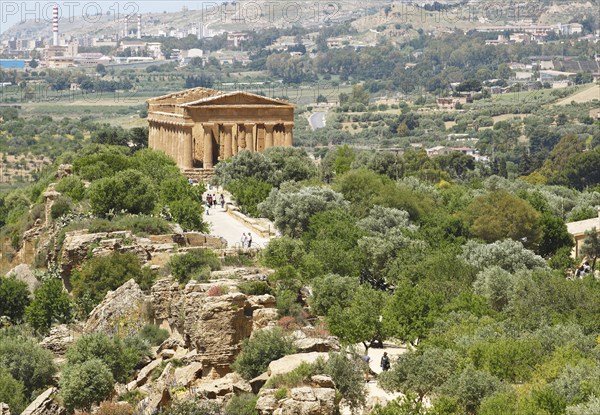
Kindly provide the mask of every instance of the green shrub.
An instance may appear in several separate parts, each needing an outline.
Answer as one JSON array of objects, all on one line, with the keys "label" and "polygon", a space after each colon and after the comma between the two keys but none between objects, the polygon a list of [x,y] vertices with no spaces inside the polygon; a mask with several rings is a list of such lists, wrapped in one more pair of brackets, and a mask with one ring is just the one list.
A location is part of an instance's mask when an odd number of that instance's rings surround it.
[{"label": "green shrub", "polygon": [[202,202],[202,195],[205,190],[204,186],[191,186],[186,178],[180,174],[162,181],[160,187],[160,193],[161,201],[167,204],[177,201],[186,199],[200,203]]},{"label": "green shrub", "polygon": [[69,365],[76,365],[81,364],[92,359],[100,359],[109,369],[116,381],[124,383],[143,358],[150,351],[147,343],[132,337],[129,337],[124,340],[117,336],[111,338],[103,333],[94,333],[96,334],[85,335],[79,338],[69,349],[66,354],[67,361]]},{"label": "green shrub", "polygon": [[142,172],[156,183],[160,183],[171,178],[181,177],[181,173],[174,160],[163,152],[157,151],[150,149],[142,149],[144,150],[137,151],[130,160],[131,162],[131,167]]},{"label": "green shrub", "polygon": [[251,177],[245,177],[245,178],[234,180],[228,183],[227,190],[230,191],[237,204],[242,212],[243,213],[252,217],[258,217],[259,214],[257,206],[267,198],[273,186],[267,182]]},{"label": "green shrub", "polygon": [[137,170],[131,170],[120,171],[113,176],[104,178],[93,183],[89,190],[89,195],[92,211],[98,214],[104,215],[111,212],[118,213],[123,211],[134,214],[149,214],[154,210],[158,197],[156,189],[150,179]]},{"label": "green shrub", "polygon": [[89,146],[82,157],[77,158],[73,163],[73,169],[75,173],[85,180],[91,181],[109,177],[120,171],[125,170],[131,167],[131,160],[126,154],[127,150],[124,147],[106,146],[95,145],[97,146]]},{"label": "green shrub", "polygon": [[324,366],[324,362],[319,362],[319,365],[302,362],[298,367],[287,373],[280,374],[270,377],[264,387],[269,389],[292,388],[300,386],[308,382],[312,376],[318,374],[319,368],[320,367]]},{"label": "green shrub", "polygon": [[249,267],[255,265],[255,259],[252,257],[250,251],[249,253],[238,251],[237,254],[229,255],[225,256],[222,260],[222,264],[225,266],[244,267]]},{"label": "green shrub", "polygon": [[336,389],[346,400],[351,408],[354,409],[364,406],[366,399],[366,391],[364,383],[361,362],[357,356],[349,357],[346,352],[338,353],[330,352],[329,357],[322,370],[318,371],[330,376],[336,385]]},{"label": "green shrub", "polygon": [[261,281],[250,281],[244,282],[239,284],[238,287],[241,292],[247,295],[264,295],[266,294],[273,295],[273,291],[269,285],[265,282]]},{"label": "green shrub", "polygon": [[20,414],[25,408],[25,404],[24,387],[22,383],[13,378],[7,369],[0,365],[0,401],[8,404],[12,414]]},{"label": "green shrub", "polygon": [[50,215],[53,219],[57,219],[61,217],[69,214],[72,210],[72,206],[71,201],[68,197],[60,196],[52,205],[50,209]]},{"label": "green shrub", "polygon": [[302,313],[302,306],[298,302],[298,292],[285,289],[277,290],[276,301],[276,306],[279,316],[281,317],[285,316],[300,317]]},{"label": "green shrub", "polygon": [[63,287],[62,280],[55,278],[48,278],[42,284],[34,293],[34,299],[30,305],[26,308],[25,317],[28,324],[39,333],[46,334],[53,323],[68,323],[72,320],[73,314],[73,306],[71,298]]},{"label": "green shrub", "polygon": [[274,397],[277,401],[287,398],[288,392],[289,391],[285,388],[280,388],[275,392]]},{"label": "green shrub", "polygon": [[96,257],[85,262],[81,270],[72,274],[71,282],[73,288],[72,293],[76,299],[80,300],[85,299],[89,299],[89,304],[86,305],[84,311],[89,313],[93,307],[101,301],[109,290],[115,290],[130,279],[134,279],[140,286],[147,289],[157,275],[148,268],[142,268],[139,260],[135,254],[131,253],[120,253],[116,252],[106,257]]},{"label": "green shrub", "polygon": [[229,402],[226,408],[226,413],[229,415],[257,415],[258,413],[256,410],[256,403],[258,399],[256,395],[249,393],[241,393],[243,394],[233,396]]},{"label": "green shrub", "polygon": [[159,217],[148,216],[144,215],[123,215],[114,217],[112,220],[102,219],[94,219],[88,224],[87,228],[91,233],[102,232],[108,232],[128,230],[137,235],[154,235],[167,234],[172,232],[170,224],[165,220]]},{"label": "green shrub", "polygon": [[[425,410],[424,404],[416,399],[416,396],[409,395],[409,396],[398,398],[388,403],[383,408],[378,404],[370,414],[371,415],[425,415],[431,412]],[[439,412],[435,411],[430,413],[433,414],[453,415],[453,413],[447,412]]]},{"label": "green shrub", "polygon": [[190,199],[184,199],[169,203],[170,212],[174,221],[181,225],[184,230],[189,231],[208,232],[208,225],[203,221],[202,216],[203,208],[201,203]]},{"label": "green shrub", "polygon": [[209,250],[203,249],[188,252],[182,255],[173,256],[169,262],[169,268],[171,273],[180,283],[185,284],[193,277],[197,276],[201,271],[207,267],[211,270],[217,270],[221,267],[220,262],[216,254]]},{"label": "green shrub", "polygon": [[17,323],[21,322],[26,308],[30,302],[30,294],[26,283],[20,281],[13,277],[0,277],[0,316],[8,316],[12,322]]},{"label": "green shrub", "polygon": [[0,367],[4,367],[8,369],[12,377],[22,383],[24,387],[23,391],[28,399],[36,391],[45,388],[53,383],[53,377],[56,372],[56,368],[53,362],[53,356],[51,352],[41,348],[33,338],[27,337],[21,333],[13,333],[4,331],[0,333]]},{"label": "green shrub", "polygon": [[134,406],[138,404],[141,400],[145,398],[146,395],[142,392],[137,389],[132,391],[128,391],[118,397],[119,401],[124,401]]},{"label": "green shrub", "polygon": [[78,364],[68,364],[65,368],[60,383],[60,388],[62,399],[67,410],[72,411],[75,409],[90,409],[91,406],[109,398],[112,393],[115,382],[110,370],[104,362],[97,358],[93,358]]},{"label": "green shrub", "polygon": [[345,308],[349,305],[359,285],[359,280],[351,277],[344,277],[334,274],[330,274],[316,279],[312,282],[313,288],[313,293],[309,300],[310,305],[313,312],[318,315],[327,315],[329,309],[335,305]]},{"label": "green shrub", "polygon": [[69,197],[74,201],[78,202],[84,199],[86,190],[83,182],[78,176],[71,175],[60,180],[56,187],[56,191],[57,191]]},{"label": "green shrub", "polygon": [[246,379],[251,379],[265,372],[270,362],[278,359],[284,356],[295,352],[292,340],[284,334],[281,329],[277,328],[271,330],[258,332],[250,339],[246,339],[243,343],[242,350],[231,367]]},{"label": "green shrub", "polygon": [[195,401],[191,401],[175,402],[169,407],[159,412],[159,415],[223,415],[222,407],[217,403],[208,401],[199,400]]},{"label": "green shrub", "polygon": [[165,340],[169,337],[169,333],[167,330],[163,329],[158,326],[151,324],[146,324],[142,329],[139,334],[139,336],[152,346],[158,346]]},{"label": "green shrub", "polygon": [[291,238],[286,236],[282,236],[271,241],[263,251],[261,251],[260,258],[262,264],[268,267],[276,269],[288,265],[297,266],[301,263],[302,259],[306,253],[303,242],[300,240]]}]

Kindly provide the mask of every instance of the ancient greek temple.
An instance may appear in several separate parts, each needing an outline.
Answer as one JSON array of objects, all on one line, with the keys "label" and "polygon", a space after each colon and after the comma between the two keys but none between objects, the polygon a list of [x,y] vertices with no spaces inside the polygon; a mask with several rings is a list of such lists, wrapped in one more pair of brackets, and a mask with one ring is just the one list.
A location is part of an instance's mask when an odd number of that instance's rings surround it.
[{"label": "ancient greek temple", "polygon": [[149,147],[164,152],[174,159],[182,170],[202,168],[211,170],[217,162],[231,157],[241,151],[261,152],[273,146],[292,146],[294,106],[285,101],[265,97],[245,92],[224,92],[203,88],[195,88],[148,100]]}]

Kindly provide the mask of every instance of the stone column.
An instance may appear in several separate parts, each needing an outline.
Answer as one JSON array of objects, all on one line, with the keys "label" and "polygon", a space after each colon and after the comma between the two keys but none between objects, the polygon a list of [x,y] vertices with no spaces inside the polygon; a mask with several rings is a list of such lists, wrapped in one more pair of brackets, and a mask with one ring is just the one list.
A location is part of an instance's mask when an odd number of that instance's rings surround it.
[{"label": "stone column", "polygon": [[238,130],[237,137],[238,151],[242,150],[247,149],[246,138],[246,132],[244,124],[237,124],[237,132]]},{"label": "stone column", "polygon": [[182,146],[182,159],[183,163],[182,164],[182,168],[189,169],[193,168],[193,162],[194,158],[193,149],[193,137],[191,128],[185,128],[182,132],[182,137],[183,141]]},{"label": "stone column", "polygon": [[191,130],[192,138],[192,163],[194,164],[203,161],[204,154],[203,150],[204,144],[204,130],[201,123],[195,123]]},{"label": "stone column", "polygon": [[274,130],[275,124],[273,123],[265,123],[265,141],[264,148],[265,150],[269,148],[274,146]]},{"label": "stone column", "polygon": [[246,123],[244,124],[245,132],[246,148],[251,152],[255,152],[256,150],[255,142],[254,129],[254,124],[250,123]]},{"label": "stone column", "polygon": [[278,130],[277,139],[277,146],[284,146],[285,134],[285,128],[283,124],[284,123],[277,125],[277,132]]},{"label": "stone column", "polygon": [[148,147],[152,149],[154,148],[153,144],[154,140],[154,126],[153,124],[149,122],[149,130],[148,143]]},{"label": "stone column", "polygon": [[169,143],[169,154],[172,159],[176,161],[177,161],[176,154],[176,133],[175,129],[173,125],[169,125],[169,133],[168,137]]},{"label": "stone column", "polygon": [[292,122],[288,122],[284,123],[284,141],[283,145],[287,147],[292,147],[293,145],[293,131],[294,123]]},{"label": "stone column", "polygon": [[160,125],[158,128],[157,147],[157,149],[164,152],[164,125]]},{"label": "stone column", "polygon": [[175,141],[175,147],[174,152],[175,158],[177,165],[180,169],[183,167],[183,161],[181,148],[182,138],[181,129],[179,126],[175,126],[175,135],[174,133]]},{"label": "stone column", "polygon": [[213,134],[212,129],[214,128],[214,124],[209,124],[203,123],[204,133],[203,158],[203,169],[212,169],[214,165],[213,160]]},{"label": "stone column", "polygon": [[237,155],[238,151],[239,143],[239,131],[237,127],[237,123],[232,126],[232,154],[233,156]]},{"label": "stone column", "polygon": [[229,123],[224,123],[223,126],[224,151],[225,152],[223,156],[225,160],[232,157],[232,132],[233,124]]},{"label": "stone column", "polygon": [[163,132],[163,142],[164,150],[165,154],[170,155],[170,149],[169,145],[170,143],[169,138],[170,126],[166,124],[165,124]]}]

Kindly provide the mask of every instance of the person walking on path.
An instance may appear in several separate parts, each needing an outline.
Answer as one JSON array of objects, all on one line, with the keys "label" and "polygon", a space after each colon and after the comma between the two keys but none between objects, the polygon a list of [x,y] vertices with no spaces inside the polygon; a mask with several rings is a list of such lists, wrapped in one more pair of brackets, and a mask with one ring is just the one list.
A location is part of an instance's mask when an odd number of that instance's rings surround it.
[{"label": "person walking on path", "polygon": [[225,200],[224,196],[221,192],[220,198],[220,202],[222,210],[224,208]]},{"label": "person walking on path", "polygon": [[247,237],[245,233],[243,233],[241,239],[241,244],[242,250],[246,245],[247,241]]},{"label": "person walking on path", "polygon": [[370,381],[370,371],[371,373],[370,367],[370,363],[371,359],[370,356],[366,355],[361,356],[361,360],[363,361],[363,378],[366,384]]},{"label": "person walking on path", "polygon": [[252,236],[250,232],[248,234],[247,243],[248,248],[251,248],[252,240]]},{"label": "person walking on path", "polygon": [[387,352],[384,352],[382,357],[381,359],[380,366],[381,368],[384,372],[389,370],[390,368],[390,360],[387,354]]}]

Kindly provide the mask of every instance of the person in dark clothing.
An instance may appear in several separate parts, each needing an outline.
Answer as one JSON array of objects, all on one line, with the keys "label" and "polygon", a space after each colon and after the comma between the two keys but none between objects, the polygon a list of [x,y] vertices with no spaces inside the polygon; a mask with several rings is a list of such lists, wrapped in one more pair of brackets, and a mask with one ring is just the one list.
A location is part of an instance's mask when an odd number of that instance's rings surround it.
[{"label": "person in dark clothing", "polygon": [[386,352],[385,351],[381,359],[380,366],[383,371],[388,371],[390,368],[390,360]]}]

